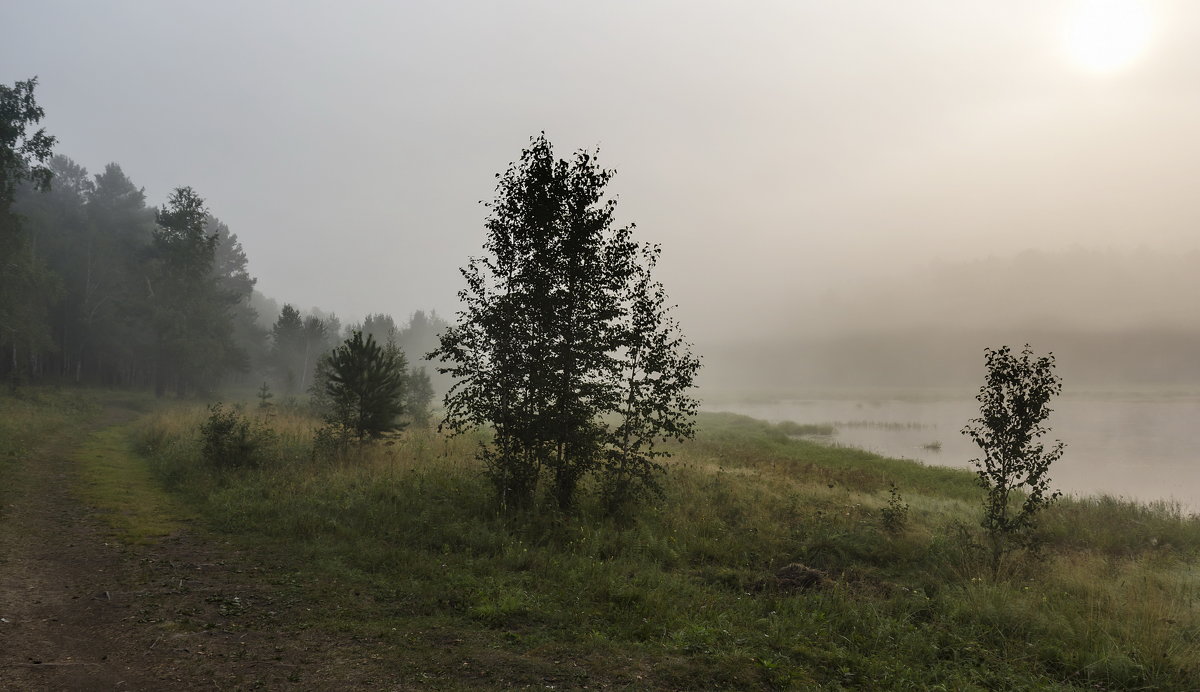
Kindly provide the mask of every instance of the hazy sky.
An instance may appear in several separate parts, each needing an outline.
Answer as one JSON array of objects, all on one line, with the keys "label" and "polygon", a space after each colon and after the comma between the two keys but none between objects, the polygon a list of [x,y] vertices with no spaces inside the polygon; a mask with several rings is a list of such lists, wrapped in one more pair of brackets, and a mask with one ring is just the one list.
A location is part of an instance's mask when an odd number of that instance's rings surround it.
[{"label": "hazy sky", "polygon": [[[1080,24],[1081,3],[1037,1],[619,2],[79,2],[5,0],[0,6],[0,82],[39,76],[38,97],[60,150],[94,172],[116,160],[156,205],[176,186],[192,185],[241,239],[265,295],[354,317],[369,311],[455,310],[460,267],[480,246],[495,174],[517,156],[532,134],[544,130],[562,153],[599,146],[601,164],[617,169],[618,219],[637,223],[642,238],[664,244],[660,276],[697,341],[773,327],[800,318],[808,298],[884,276],[916,272],[930,262],[1011,254],[1024,248],[1196,249],[1200,235],[1200,2],[1146,2],[1109,26]],[[1089,35],[1112,33],[1089,59]]]}]

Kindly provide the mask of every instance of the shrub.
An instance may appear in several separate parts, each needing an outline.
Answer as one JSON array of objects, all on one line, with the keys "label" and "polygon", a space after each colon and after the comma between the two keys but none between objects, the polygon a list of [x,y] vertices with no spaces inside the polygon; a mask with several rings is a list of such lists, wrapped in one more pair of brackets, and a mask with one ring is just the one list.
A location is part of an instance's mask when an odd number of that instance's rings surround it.
[{"label": "shrub", "polygon": [[353,445],[358,439],[357,435],[351,428],[335,423],[328,423],[315,431],[313,438],[313,449],[312,454],[314,459],[332,460],[343,456]]},{"label": "shrub", "polygon": [[892,483],[890,487],[888,503],[880,510],[881,521],[884,529],[890,533],[898,533],[906,527],[908,520],[909,506],[904,502],[896,485]]},{"label": "shrub", "polygon": [[202,458],[213,466],[230,468],[259,466],[268,457],[276,439],[275,432],[260,423],[252,422],[236,409],[225,409],[220,402],[209,407],[209,417],[200,427],[202,442]]}]

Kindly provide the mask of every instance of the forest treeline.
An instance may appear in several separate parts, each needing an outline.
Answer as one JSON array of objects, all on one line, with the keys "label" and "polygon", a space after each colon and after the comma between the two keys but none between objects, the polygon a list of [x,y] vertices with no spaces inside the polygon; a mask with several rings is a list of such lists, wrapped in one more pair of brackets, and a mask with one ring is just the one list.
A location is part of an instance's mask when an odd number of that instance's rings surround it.
[{"label": "forest treeline", "polygon": [[8,175],[13,191],[3,215],[6,259],[0,339],[0,375],[13,386],[26,382],[68,382],[132,388],[153,388],[160,394],[206,392],[227,384],[258,386],[265,381],[282,394],[299,395],[309,392],[320,359],[356,329],[402,349],[419,377],[421,357],[437,345],[437,335],[447,324],[435,314],[417,311],[405,325],[384,313],[369,314],[361,323],[343,324],[336,315],[314,311],[306,315],[289,303],[282,306],[256,292],[246,253],[236,234],[210,210],[200,195],[189,187],[176,188],[163,206],[148,206],[144,189],[133,182],[115,162],[94,175],[64,155],[48,157],[43,178]]}]

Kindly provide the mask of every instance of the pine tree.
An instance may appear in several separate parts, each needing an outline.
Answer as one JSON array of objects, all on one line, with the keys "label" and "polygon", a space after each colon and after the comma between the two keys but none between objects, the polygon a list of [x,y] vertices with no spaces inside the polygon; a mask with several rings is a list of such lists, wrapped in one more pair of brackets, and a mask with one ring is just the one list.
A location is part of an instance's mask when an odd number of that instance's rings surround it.
[{"label": "pine tree", "polygon": [[431,413],[430,406],[435,396],[430,378],[424,367],[414,367],[409,370],[407,386],[407,409],[414,424],[423,427],[428,426]]},{"label": "pine tree", "polygon": [[156,214],[157,224],[152,243],[153,260],[146,278],[147,299],[156,340],[155,377],[157,394],[161,395],[168,384],[173,384],[179,393],[210,386],[228,370],[245,364],[245,355],[234,345],[231,309],[238,301],[238,297],[222,289],[213,270],[218,234],[207,232],[209,217],[203,200],[189,186],[174,190],[167,204]]},{"label": "pine tree", "polygon": [[95,184],[87,205],[89,225],[94,228],[97,241],[91,281],[95,284],[94,300],[88,314],[94,314],[93,328],[88,330],[89,344],[95,352],[93,363],[101,381],[125,386],[144,385],[151,383],[155,350],[155,338],[146,316],[151,310],[148,288],[151,277],[145,266],[146,257],[150,254],[155,226],[154,211],[146,206],[144,192],[131,181],[117,164],[109,163],[102,174],[94,175]]},{"label": "pine tree", "polygon": [[376,438],[402,427],[399,417],[404,413],[406,374],[406,361],[404,355],[393,345],[379,346],[370,335],[364,340],[362,332],[354,331],[349,339],[331,352],[327,359],[328,372],[325,386],[331,409],[326,422],[350,430],[361,441],[369,437]]},{"label": "pine tree", "polygon": [[303,331],[303,345],[302,362],[300,370],[300,390],[305,391],[310,387],[316,363],[323,355],[324,347],[327,336],[327,329],[325,324],[320,318],[311,315],[304,320]]},{"label": "pine tree", "polygon": [[236,364],[239,371],[245,371],[265,365],[267,360],[267,330],[258,324],[259,315],[251,304],[251,299],[257,280],[249,274],[248,258],[237,234],[233,233],[226,224],[212,216],[208,216],[206,233],[217,235],[213,267],[213,274],[220,289],[233,299],[234,303],[230,308],[230,317],[233,328],[233,342],[245,360]]},{"label": "pine tree", "polygon": [[272,362],[278,381],[289,395],[299,390],[301,382],[305,344],[304,323],[298,310],[289,304],[285,304],[271,330],[273,344],[272,353]]}]

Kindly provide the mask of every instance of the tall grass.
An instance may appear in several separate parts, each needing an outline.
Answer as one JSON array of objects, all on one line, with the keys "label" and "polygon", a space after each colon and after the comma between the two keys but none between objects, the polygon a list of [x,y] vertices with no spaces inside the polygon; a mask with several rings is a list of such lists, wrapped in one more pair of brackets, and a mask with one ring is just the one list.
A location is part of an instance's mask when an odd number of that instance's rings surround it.
[{"label": "tall grass", "polygon": [[[1064,500],[1045,515],[1045,560],[1017,560],[999,581],[989,578],[973,542],[981,498],[973,474],[799,440],[784,427],[730,414],[703,415],[697,440],[674,447],[663,498],[616,520],[604,515],[598,502],[586,498],[572,516],[550,510],[514,517],[498,512],[473,454],[477,440],[419,430],[330,459],[311,453],[315,421],[298,414],[279,414],[266,421],[277,433],[258,468],[221,469],[202,462],[197,431],[207,412],[200,408],[152,415],[136,432],[136,442],[164,482],[194,505],[214,527],[285,557],[287,563],[315,580],[328,604],[316,624],[387,639],[393,633],[432,628],[518,657],[548,650],[582,663],[590,676],[630,686],[701,688],[1024,689],[1117,688],[1188,689],[1200,676],[1200,621],[1196,551],[1200,546],[1200,522],[1168,506],[1139,505],[1109,498]],[[882,518],[893,482],[910,508],[905,528],[887,531]],[[825,576],[814,588],[796,588],[775,576],[790,563],[801,563]]]}]

